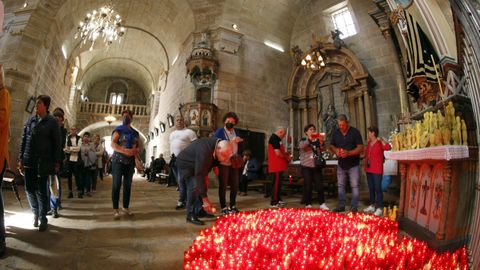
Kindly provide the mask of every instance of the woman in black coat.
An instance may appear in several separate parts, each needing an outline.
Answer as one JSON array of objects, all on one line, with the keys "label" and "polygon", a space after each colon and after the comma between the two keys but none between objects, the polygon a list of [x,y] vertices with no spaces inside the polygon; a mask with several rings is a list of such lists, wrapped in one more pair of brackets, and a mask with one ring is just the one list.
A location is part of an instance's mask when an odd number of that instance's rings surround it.
[{"label": "woman in black coat", "polygon": [[39,95],[36,100],[36,115],[31,117],[25,124],[19,154],[19,164],[20,168],[24,167],[25,177],[25,187],[28,200],[32,211],[34,215],[34,226],[39,227],[39,231],[44,231],[48,228],[46,215],[48,207],[47,183],[49,175],[58,173],[61,160],[61,137],[59,127],[54,117],[49,114],[48,110],[51,100],[49,96],[45,95]]}]

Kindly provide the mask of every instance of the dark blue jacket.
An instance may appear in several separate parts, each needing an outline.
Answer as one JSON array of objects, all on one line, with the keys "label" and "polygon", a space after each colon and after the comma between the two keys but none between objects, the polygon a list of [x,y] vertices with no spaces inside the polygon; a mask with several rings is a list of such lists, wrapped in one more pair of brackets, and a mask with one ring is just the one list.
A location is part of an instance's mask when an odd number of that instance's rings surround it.
[{"label": "dark blue jacket", "polygon": [[[228,141],[229,139],[226,135],[224,127],[222,127],[217,129],[214,135],[215,138]],[[242,149],[243,143],[239,143],[238,146],[238,150],[236,154],[237,154],[241,155],[243,151],[243,147]],[[240,137],[240,131],[236,128],[234,128],[235,133],[237,137]]]},{"label": "dark blue jacket", "polygon": [[48,114],[43,118],[35,116],[32,117],[25,123],[19,153],[19,158],[27,168],[33,168],[38,167],[38,175],[49,175],[55,173],[54,168],[56,164],[60,165],[62,148],[60,129],[55,118]]},{"label": "dark blue jacket", "polygon": [[[247,176],[248,180],[252,181],[258,179],[259,177],[260,165],[256,158],[252,157],[251,157],[247,165]],[[243,171],[242,172],[243,174]]]}]

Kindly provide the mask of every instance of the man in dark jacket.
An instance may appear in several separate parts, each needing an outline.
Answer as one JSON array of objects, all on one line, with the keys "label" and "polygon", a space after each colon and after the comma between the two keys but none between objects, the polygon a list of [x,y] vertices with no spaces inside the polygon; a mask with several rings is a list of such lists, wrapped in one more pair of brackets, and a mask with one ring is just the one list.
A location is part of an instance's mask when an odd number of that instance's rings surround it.
[{"label": "man in dark jacket", "polygon": [[56,120],[50,115],[48,110],[51,100],[49,96],[45,95],[39,95],[36,100],[36,115],[31,117],[25,124],[19,154],[19,164],[20,168],[24,167],[25,177],[25,187],[28,200],[32,211],[34,215],[34,226],[39,227],[39,231],[44,231],[48,228],[46,216],[48,204],[47,187],[48,176],[54,174],[58,173],[61,161],[60,156],[61,147],[60,134],[60,130]]},{"label": "man in dark jacket", "polygon": [[186,206],[187,210],[187,222],[197,225],[202,225],[205,223],[197,218],[199,217],[206,216],[211,216],[211,214],[201,208],[211,209],[212,206],[207,197],[207,188],[204,182],[209,172],[215,163],[222,162],[230,158],[233,153],[233,147],[231,143],[214,138],[202,138],[194,141],[182,151],[181,151],[176,160],[180,181],[184,181],[187,188],[187,202]]}]

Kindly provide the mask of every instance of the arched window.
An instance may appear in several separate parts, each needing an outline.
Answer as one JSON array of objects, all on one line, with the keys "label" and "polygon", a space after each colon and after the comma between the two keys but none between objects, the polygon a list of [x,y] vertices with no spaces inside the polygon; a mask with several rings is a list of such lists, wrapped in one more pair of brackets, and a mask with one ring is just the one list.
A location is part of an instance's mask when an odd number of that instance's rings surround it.
[{"label": "arched window", "polygon": [[107,94],[108,92],[107,101],[108,103],[117,105],[126,103],[127,101],[127,93],[128,89],[126,84],[122,81],[116,81],[112,83],[111,83],[108,89]]}]

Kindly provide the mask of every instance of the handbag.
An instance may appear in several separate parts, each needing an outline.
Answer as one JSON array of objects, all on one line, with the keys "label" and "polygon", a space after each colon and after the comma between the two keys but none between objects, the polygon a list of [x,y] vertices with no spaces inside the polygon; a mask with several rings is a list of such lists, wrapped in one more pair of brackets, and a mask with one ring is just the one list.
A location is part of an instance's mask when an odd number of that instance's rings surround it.
[{"label": "handbag", "polygon": [[244,166],[244,162],[243,158],[239,155],[238,154],[234,154],[230,159],[231,163],[231,167],[234,169],[238,169],[243,167]]},{"label": "handbag", "polygon": [[326,165],[326,161],[323,157],[322,155],[316,155],[314,159],[315,167],[322,168],[324,168]]}]

